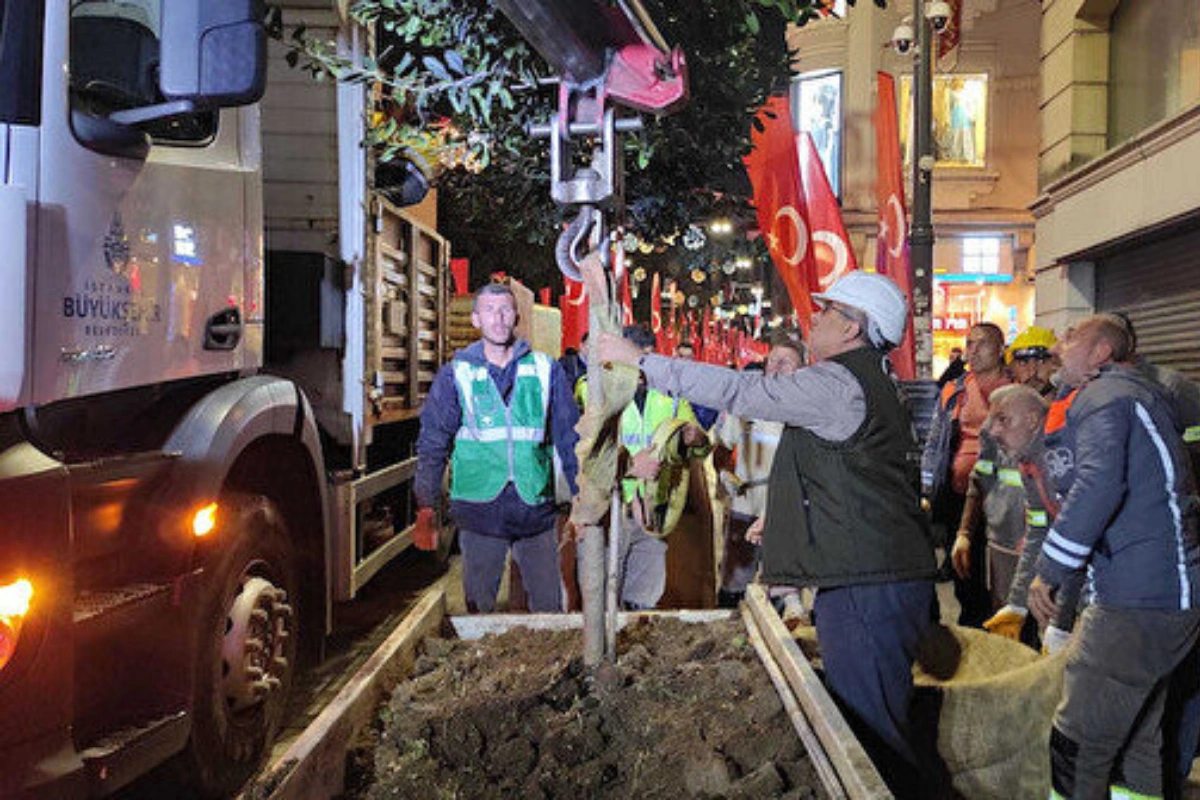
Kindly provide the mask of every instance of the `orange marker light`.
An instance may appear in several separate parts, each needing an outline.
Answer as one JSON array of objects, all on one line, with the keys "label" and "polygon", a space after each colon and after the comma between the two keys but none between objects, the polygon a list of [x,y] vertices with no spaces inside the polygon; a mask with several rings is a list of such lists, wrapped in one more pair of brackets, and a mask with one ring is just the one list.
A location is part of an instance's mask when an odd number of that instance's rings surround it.
[{"label": "orange marker light", "polygon": [[33,595],[33,585],[28,579],[19,579],[13,583],[0,587],[0,617],[23,617],[28,611],[30,601]]},{"label": "orange marker light", "polygon": [[207,505],[201,508],[194,514],[192,522],[192,528],[193,532],[196,537],[202,537],[212,532],[216,526],[216,517],[218,509],[218,504],[214,502]]},{"label": "orange marker light", "polygon": [[24,578],[0,587],[0,671],[6,666],[15,652],[23,619],[28,611],[30,601],[33,595],[32,583]]}]

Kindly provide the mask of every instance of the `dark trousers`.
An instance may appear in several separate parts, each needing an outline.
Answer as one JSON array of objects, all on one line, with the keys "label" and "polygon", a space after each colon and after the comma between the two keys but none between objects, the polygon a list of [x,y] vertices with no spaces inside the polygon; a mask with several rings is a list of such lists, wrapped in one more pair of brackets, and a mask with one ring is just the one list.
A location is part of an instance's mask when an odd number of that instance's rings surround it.
[{"label": "dark trousers", "polygon": [[559,566],[556,529],[551,528],[534,536],[514,540],[475,533],[459,529],[459,540],[462,557],[465,600],[470,612],[490,613],[495,609],[498,592],[510,547],[514,559],[519,566],[530,612],[562,612],[562,582]]},{"label": "dark trousers", "polygon": [[[979,628],[993,613],[992,603],[987,583],[985,566],[986,562],[987,542],[983,531],[976,529],[972,534],[970,558],[972,568],[968,577],[963,579],[954,574],[953,579],[955,597],[960,607],[958,625]],[[948,560],[959,526],[965,502],[964,497],[945,487],[939,494],[933,508],[932,524],[941,534]]]},{"label": "dark trousers", "polygon": [[[1163,747],[1162,722],[1169,677],[1195,646],[1200,629],[1200,611],[1167,611],[1090,606],[1083,614],[1065,667],[1064,697],[1054,716],[1051,745],[1052,786],[1060,796],[1074,800],[1098,800],[1109,797],[1110,786],[1123,787],[1144,795],[1161,796],[1163,788]],[[1171,770],[1176,767],[1177,751],[1168,751]]]},{"label": "dark trousers", "polygon": [[814,604],[815,621],[826,680],[834,696],[848,712],[848,717],[892,791],[899,797],[922,797],[922,774],[935,756],[915,741],[909,721],[913,690],[912,667],[922,635],[932,626],[936,613],[936,599],[932,580],[849,586],[818,590]]}]

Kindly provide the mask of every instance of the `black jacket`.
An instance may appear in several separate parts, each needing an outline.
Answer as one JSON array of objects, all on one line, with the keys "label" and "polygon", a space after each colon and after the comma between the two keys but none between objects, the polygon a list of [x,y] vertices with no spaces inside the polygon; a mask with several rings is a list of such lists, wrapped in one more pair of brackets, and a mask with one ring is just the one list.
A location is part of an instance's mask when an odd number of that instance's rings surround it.
[{"label": "black jacket", "polygon": [[916,469],[917,449],[909,416],[890,377],[881,370],[879,354],[865,347],[832,358],[850,370],[863,388],[868,409],[862,426],[846,441],[830,442],[801,427],[786,427],[771,472],[763,545],[764,582],[824,587],[928,579],[935,575],[935,561],[926,517],[920,508]]}]

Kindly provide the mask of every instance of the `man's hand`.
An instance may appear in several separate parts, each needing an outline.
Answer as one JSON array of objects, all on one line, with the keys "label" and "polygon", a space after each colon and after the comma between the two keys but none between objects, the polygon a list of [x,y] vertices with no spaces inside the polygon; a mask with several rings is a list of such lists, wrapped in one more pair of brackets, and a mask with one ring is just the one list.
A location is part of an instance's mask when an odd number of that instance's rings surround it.
[{"label": "man's hand", "polygon": [[656,457],[651,448],[645,448],[632,456],[626,475],[629,477],[646,480],[652,480],[657,477],[661,466],[661,462]]},{"label": "man's hand", "polygon": [[1030,610],[1041,625],[1048,625],[1058,614],[1059,606],[1053,597],[1056,587],[1052,587],[1044,582],[1040,576],[1034,578],[1028,590],[1027,602]]},{"label": "man's hand", "polygon": [[957,535],[951,553],[951,560],[956,575],[961,579],[965,580],[969,577],[971,568],[971,541],[970,534],[960,531]]},{"label": "man's hand", "polygon": [[424,551],[436,551],[439,543],[439,531],[431,508],[420,508],[417,513],[412,539],[415,548]]},{"label": "man's hand", "polygon": [[601,362],[610,362],[621,363],[636,366],[643,352],[638,346],[621,336],[606,333],[600,335],[596,344],[596,352]]},{"label": "man's hand", "polygon": [[754,545],[761,545],[763,536],[763,532],[765,524],[765,518],[760,516],[754,520],[745,532],[745,537],[746,541]]}]

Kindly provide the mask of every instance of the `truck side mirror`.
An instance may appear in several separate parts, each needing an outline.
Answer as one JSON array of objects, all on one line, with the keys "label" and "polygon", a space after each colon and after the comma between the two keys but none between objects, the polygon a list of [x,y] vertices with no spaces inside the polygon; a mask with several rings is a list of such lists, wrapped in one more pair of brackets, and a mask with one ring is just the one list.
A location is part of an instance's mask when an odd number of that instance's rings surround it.
[{"label": "truck side mirror", "polygon": [[164,0],[161,4],[161,33],[160,88],[166,100],[191,102],[196,110],[245,105],[257,102],[264,94],[266,79],[266,33],[264,25],[265,8],[262,0]]},{"label": "truck side mirror", "polygon": [[156,120],[258,102],[265,90],[266,76],[266,33],[264,23],[265,11],[262,0],[162,0],[159,69],[159,88],[165,99],[162,103],[117,111],[109,115],[109,121],[125,126],[132,126]]}]

